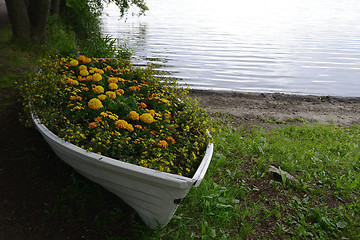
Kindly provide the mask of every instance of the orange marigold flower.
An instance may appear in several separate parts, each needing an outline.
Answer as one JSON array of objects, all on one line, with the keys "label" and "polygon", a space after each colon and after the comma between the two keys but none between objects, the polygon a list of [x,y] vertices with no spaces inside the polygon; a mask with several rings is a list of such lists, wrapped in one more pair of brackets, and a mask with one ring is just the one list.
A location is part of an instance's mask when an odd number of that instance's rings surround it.
[{"label": "orange marigold flower", "polygon": [[81,55],[80,55],[77,60],[79,61],[83,61],[87,58],[85,56]]},{"label": "orange marigold flower", "polygon": [[131,111],[129,114],[129,118],[132,120],[136,121],[139,120],[139,114],[135,111]]},{"label": "orange marigold flower", "polygon": [[143,102],[139,103],[135,103],[138,105],[139,105],[139,107],[144,109],[148,106]]},{"label": "orange marigold flower", "polygon": [[168,145],[168,143],[164,140],[160,140],[158,144],[158,146],[163,147],[167,147]]},{"label": "orange marigold flower", "polygon": [[153,117],[150,113],[145,113],[140,116],[140,121],[144,122],[149,124],[155,121]]},{"label": "orange marigold flower", "polygon": [[98,117],[94,118],[94,121],[97,122],[101,122],[102,120],[102,118],[101,117]]},{"label": "orange marigold flower", "polygon": [[175,144],[175,139],[171,137],[169,137],[167,138],[165,139],[173,144]]},{"label": "orange marigold flower", "polygon": [[82,97],[80,96],[72,96],[71,95],[70,100],[77,100],[81,101],[82,99]]},{"label": "orange marigold flower", "polygon": [[87,76],[86,79],[88,81],[92,81],[93,77],[91,76]]},{"label": "orange marigold flower", "polygon": [[141,89],[137,86],[131,86],[130,85],[129,90],[134,91],[138,91]]},{"label": "orange marigold flower", "polygon": [[135,127],[139,129],[143,129],[141,125],[135,125]]},{"label": "orange marigold flower", "polygon": [[98,125],[94,122],[90,122],[92,123],[89,123],[89,127],[92,128],[96,128],[97,126]]},{"label": "orange marigold flower", "polygon": [[87,59],[83,60],[83,64],[84,62],[86,64],[91,62],[91,59],[89,58],[85,58]]}]

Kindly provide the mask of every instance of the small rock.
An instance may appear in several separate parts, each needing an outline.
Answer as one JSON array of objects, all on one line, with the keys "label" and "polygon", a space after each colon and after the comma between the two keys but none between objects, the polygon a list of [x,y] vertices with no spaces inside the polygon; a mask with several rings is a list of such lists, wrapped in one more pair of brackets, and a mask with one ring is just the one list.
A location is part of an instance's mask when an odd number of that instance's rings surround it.
[{"label": "small rock", "polygon": [[280,174],[280,169],[279,169],[274,166],[270,165],[268,169],[268,173],[269,172],[273,173],[274,178],[278,181],[282,181],[282,179],[281,174],[285,174],[286,178],[290,180],[297,180],[292,175],[287,172],[283,170],[282,169]]}]

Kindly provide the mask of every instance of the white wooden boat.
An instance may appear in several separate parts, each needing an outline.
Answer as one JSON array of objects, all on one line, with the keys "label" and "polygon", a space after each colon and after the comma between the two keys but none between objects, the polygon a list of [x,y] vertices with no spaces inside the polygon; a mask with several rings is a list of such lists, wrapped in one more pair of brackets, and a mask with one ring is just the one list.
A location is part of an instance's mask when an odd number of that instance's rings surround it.
[{"label": "white wooden boat", "polygon": [[180,202],[187,194],[192,186],[197,187],[202,180],[208,168],[213,152],[213,143],[209,144],[204,157],[194,176],[190,178],[146,168],[124,162],[87,151],[72,144],[64,141],[54,134],[35,117],[32,116],[36,127],[56,154],[64,161],[85,177],[99,184],[122,199],[136,211],[146,225],[153,229],[166,226],[174,214]]}]

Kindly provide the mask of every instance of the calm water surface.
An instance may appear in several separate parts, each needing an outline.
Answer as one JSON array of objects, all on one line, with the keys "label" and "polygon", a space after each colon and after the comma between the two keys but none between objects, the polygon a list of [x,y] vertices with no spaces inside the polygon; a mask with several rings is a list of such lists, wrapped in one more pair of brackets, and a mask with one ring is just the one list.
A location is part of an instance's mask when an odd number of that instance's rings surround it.
[{"label": "calm water surface", "polygon": [[360,0],[222,0],[146,0],[150,9],[145,16],[128,18],[119,20],[118,9],[113,5],[108,6],[103,17],[103,32],[118,39],[120,43],[127,42],[134,50],[133,62],[140,65],[151,63],[156,65],[158,69],[169,72],[183,83],[187,83],[192,88],[203,89],[245,91],[252,92],[278,92],[294,94],[330,95],[339,96],[360,96]]}]

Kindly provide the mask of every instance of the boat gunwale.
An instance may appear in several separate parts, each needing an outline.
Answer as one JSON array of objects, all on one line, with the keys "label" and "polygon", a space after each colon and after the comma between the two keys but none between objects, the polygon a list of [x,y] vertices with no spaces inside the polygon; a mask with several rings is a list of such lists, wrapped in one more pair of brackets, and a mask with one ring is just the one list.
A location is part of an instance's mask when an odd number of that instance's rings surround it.
[{"label": "boat gunwale", "polygon": [[126,174],[131,175],[131,174],[142,175],[146,175],[142,177],[148,181],[151,179],[151,181],[174,187],[181,189],[188,189],[192,186],[198,187],[204,177],[205,174],[210,163],[213,151],[213,143],[209,143],[205,152],[205,154],[196,171],[192,178],[187,177],[174,174],[170,173],[163,172],[153,169],[148,168],[125,162],[112,158],[101,155],[96,153],[87,151],[71,143],[65,141],[60,138],[46,127],[37,116],[33,113],[30,114],[36,127],[42,135],[46,135],[49,139],[58,145],[72,150],[72,151],[82,155],[86,155],[89,159],[90,158],[97,164],[103,163],[102,166],[112,171],[119,172],[118,170],[124,171],[125,170],[132,172]]}]

